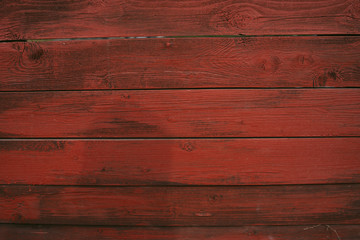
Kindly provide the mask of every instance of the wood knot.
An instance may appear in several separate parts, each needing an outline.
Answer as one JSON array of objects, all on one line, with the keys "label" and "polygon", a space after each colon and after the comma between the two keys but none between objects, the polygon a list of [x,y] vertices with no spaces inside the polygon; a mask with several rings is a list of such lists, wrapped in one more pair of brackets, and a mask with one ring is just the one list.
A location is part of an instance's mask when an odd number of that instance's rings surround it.
[{"label": "wood knot", "polygon": [[101,168],[100,172],[102,172],[102,173],[114,171],[112,167],[107,167],[105,166]]},{"label": "wood knot", "polygon": [[301,65],[310,65],[314,63],[314,60],[311,55],[301,55],[297,56],[297,62]]},{"label": "wood knot", "polygon": [[122,93],[121,98],[127,100],[125,99],[130,99],[131,97],[131,96],[127,94],[123,94]]},{"label": "wood knot", "polygon": [[25,43],[24,46],[23,50],[20,50],[21,58],[19,65],[23,68],[45,67],[50,69],[50,66],[47,66],[51,63],[51,59],[44,59],[46,54],[46,50],[45,50],[36,43]]},{"label": "wood knot", "polygon": [[43,49],[39,49],[36,51],[32,52],[29,56],[30,59],[34,60],[38,60],[44,55],[44,51]]},{"label": "wood knot", "polygon": [[30,44],[26,46],[25,49],[29,60],[36,61],[37,61],[42,58],[45,53],[45,51],[37,44]]},{"label": "wood knot", "polygon": [[345,79],[343,79],[341,71],[337,69],[332,69],[328,70],[325,70],[323,74],[319,75],[318,77],[314,79],[314,84],[313,82],[314,87],[332,86],[337,85],[334,83],[339,82],[341,82]]},{"label": "wood knot", "polygon": [[261,59],[258,64],[259,68],[263,70],[264,71],[274,73],[279,69],[281,62],[280,58],[276,56],[271,56],[267,59]]},{"label": "wood knot", "polygon": [[243,4],[232,4],[224,8],[213,14],[211,21],[217,28],[217,29],[222,30],[229,31],[229,28],[235,30],[240,30],[250,25],[256,21],[259,17],[261,15],[256,9],[248,7],[244,7]]},{"label": "wood knot", "polygon": [[187,143],[184,143],[181,147],[184,151],[191,152],[196,149],[195,148],[190,142],[185,142]]},{"label": "wood knot", "polygon": [[232,10],[228,11],[223,11],[221,14],[222,18],[229,24],[229,26],[236,28],[244,27],[250,23],[253,19],[253,18],[250,14],[242,13],[239,14],[234,12],[235,11]]},{"label": "wood knot", "polygon": [[224,196],[215,194],[213,195],[208,196],[208,200],[210,203],[214,203],[219,201],[222,200],[223,197]]},{"label": "wood knot", "polygon": [[143,168],[142,171],[143,173],[147,173],[151,172],[151,169],[147,168]]}]

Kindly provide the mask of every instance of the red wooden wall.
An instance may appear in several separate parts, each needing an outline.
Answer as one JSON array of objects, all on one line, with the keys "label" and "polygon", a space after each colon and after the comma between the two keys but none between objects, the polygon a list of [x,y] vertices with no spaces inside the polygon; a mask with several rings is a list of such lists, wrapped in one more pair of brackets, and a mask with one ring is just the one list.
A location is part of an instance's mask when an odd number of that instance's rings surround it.
[{"label": "red wooden wall", "polygon": [[29,0],[4,1],[0,5],[0,239],[22,240],[61,239],[157,239],[332,240],[360,240],[360,0],[271,1],[267,0],[164,0],[160,1],[88,0],[77,1],[59,0],[39,1]]}]

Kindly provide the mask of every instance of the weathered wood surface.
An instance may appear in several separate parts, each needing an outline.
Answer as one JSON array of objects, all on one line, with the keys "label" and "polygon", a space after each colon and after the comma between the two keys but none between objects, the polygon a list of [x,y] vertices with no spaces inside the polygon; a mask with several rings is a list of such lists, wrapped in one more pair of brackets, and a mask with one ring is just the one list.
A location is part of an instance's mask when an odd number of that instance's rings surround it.
[{"label": "weathered wood surface", "polygon": [[44,1],[24,0],[18,1],[6,0],[1,2],[0,15],[0,40],[60,38],[135,36],[224,35],[230,34],[234,35],[245,34],[250,35],[277,34],[360,34],[360,6],[358,0],[319,0],[301,1],[293,0],[283,1],[249,0],[244,1],[236,0],[223,1],[201,0],[192,0],[186,1],[170,0],[158,1],[90,0],[77,1],[59,0]]},{"label": "weathered wood surface", "polygon": [[360,184],[341,185],[302,185],[284,186],[202,187],[84,187],[42,186],[0,186],[0,223],[64,224],[73,224],[139,226],[230,226],[253,225],[297,225],[320,224],[360,224]]},{"label": "weathered wood surface", "polygon": [[130,91],[50,92],[0,93],[1,102],[0,109],[0,138],[68,138],[137,137],[284,137],[311,136],[359,136],[360,132],[360,94],[360,89],[270,90],[168,90]]},{"label": "weathered wood surface", "polygon": [[[312,0],[306,1],[228,0],[146,1],[104,0],[60,1],[4,0],[0,5],[0,240],[84,239],[190,239],[299,240],[360,240],[360,76],[360,0]],[[124,39],[124,37],[169,36],[147,39]]]},{"label": "weathered wood surface", "polygon": [[0,157],[1,161],[0,176],[0,184],[18,184],[83,185],[203,185],[248,185],[338,183],[360,183],[360,138],[311,138],[309,139],[207,139],[161,140],[76,140],[72,141],[42,140],[37,141],[4,140],[0,141]]},{"label": "weathered wood surface", "polygon": [[141,89],[164,88],[208,88],[227,87],[258,88],[297,87],[360,87],[360,40],[356,37],[271,37],[267,38],[209,38],[163,39],[112,40],[82,41],[36,42],[4,43],[0,44],[0,72],[1,76],[0,91],[14,90],[18,91],[35,90],[75,90],[98,89]]},{"label": "weathered wood surface", "polygon": [[175,239],[198,240],[240,240],[290,240],[340,240],[356,240],[360,239],[360,225],[327,225],[316,226],[312,225],[304,226],[254,226],[232,227],[185,227],[147,228],[135,227],[131,228],[121,227],[70,226],[13,225],[2,224],[0,227],[0,235],[2,239],[21,240],[62,240],[66,239],[87,240],[97,240],[101,239],[112,240],[118,240],[122,239],[133,240],[145,239],[150,240],[164,240]]}]

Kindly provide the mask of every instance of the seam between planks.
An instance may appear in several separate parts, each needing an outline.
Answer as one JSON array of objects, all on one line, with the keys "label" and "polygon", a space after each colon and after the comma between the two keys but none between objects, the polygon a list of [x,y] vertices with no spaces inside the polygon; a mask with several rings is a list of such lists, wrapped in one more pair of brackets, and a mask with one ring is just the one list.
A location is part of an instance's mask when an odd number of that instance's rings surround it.
[{"label": "seam between planks", "polygon": [[171,36],[143,36],[121,37],[94,37],[72,38],[55,38],[33,39],[27,39],[5,40],[0,40],[0,43],[15,42],[33,42],[56,41],[73,41],[80,40],[84,41],[99,40],[114,40],[119,39],[117,40],[136,39],[143,39],[166,38],[251,38],[284,37],[345,37],[343,36],[352,37],[359,37],[360,34],[304,34],[282,35],[248,35],[241,34],[237,35],[205,35]]},{"label": "seam between planks", "polygon": [[136,184],[129,185],[125,185],[113,184],[109,185],[103,184],[92,184],[88,185],[80,184],[63,184],[59,185],[49,184],[18,184],[14,183],[8,184],[0,184],[0,187],[29,187],[31,190],[31,187],[42,187],[67,188],[67,187],[71,188],[75,187],[82,188],[220,188],[245,188],[270,187],[268,188],[275,187],[300,186],[330,186],[353,185],[360,185],[360,182],[341,182],[337,183],[305,183],[295,184],[297,183],[292,184],[286,183],[288,184],[259,184],[255,185],[247,184],[242,185],[240,184],[222,185],[217,184],[212,185],[206,184],[201,185],[197,184],[196,185],[186,184],[176,184],[170,185],[172,184],[150,185],[143,184],[135,185]]},{"label": "seam between planks", "polygon": [[52,138],[47,137],[31,138],[32,137],[26,138],[0,138],[0,141],[13,141],[30,140],[28,141],[35,140],[33,141],[41,140],[45,140],[43,141],[50,140],[92,140],[96,141],[101,140],[119,140],[117,141],[126,140],[188,140],[186,139],[193,140],[191,139],[198,140],[209,140],[214,139],[212,140],[231,139],[312,139],[316,139],[349,138],[359,138],[360,136],[355,136],[350,136],[292,136],[286,137],[288,136],[270,137],[94,137],[90,138],[68,137],[60,138],[56,137]]},{"label": "seam between planks", "polygon": [[48,90],[8,90],[10,91],[4,90],[0,90],[0,93],[30,93],[35,92],[33,93],[40,92],[90,92],[113,91],[160,91],[175,90],[180,91],[185,90],[183,91],[192,90],[248,90],[317,90],[322,91],[320,90],[339,89],[359,89],[360,87],[317,87],[313,86],[314,87],[258,87],[215,87],[201,88],[203,87],[195,88],[135,88],[125,89],[120,88],[108,89],[71,89],[63,90],[65,89],[55,90],[50,89]]},{"label": "seam between planks", "polygon": [[331,224],[318,224],[314,225],[308,224],[290,225],[286,224],[278,225],[245,225],[237,226],[239,225],[217,226],[212,225],[206,226],[196,226],[192,225],[186,226],[170,226],[166,225],[162,226],[152,226],[146,225],[142,226],[130,225],[108,225],[90,224],[92,225],[84,224],[61,224],[59,223],[55,224],[43,223],[39,224],[35,223],[18,223],[10,222],[8,223],[0,223],[0,226],[7,225],[13,225],[22,226],[20,225],[29,226],[36,226],[40,227],[45,226],[52,226],[57,227],[61,226],[66,227],[87,227],[94,228],[99,227],[103,228],[134,229],[153,229],[164,228],[171,229],[188,228],[192,228],[196,229],[201,228],[230,228],[253,227],[268,227],[272,228],[283,227],[311,227],[319,225],[322,226],[330,225],[331,226],[360,226],[360,224],[345,224],[341,223]]}]

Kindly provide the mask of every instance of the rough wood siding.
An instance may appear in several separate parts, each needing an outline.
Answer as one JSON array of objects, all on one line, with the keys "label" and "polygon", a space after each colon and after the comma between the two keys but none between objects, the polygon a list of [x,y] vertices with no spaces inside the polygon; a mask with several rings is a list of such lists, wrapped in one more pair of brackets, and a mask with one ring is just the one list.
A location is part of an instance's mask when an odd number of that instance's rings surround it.
[{"label": "rough wood siding", "polygon": [[332,240],[360,240],[360,88],[360,5],[358,0],[270,1],[266,0],[126,1],[119,0],[45,1],[24,0],[18,1],[4,0],[0,5],[0,240],[95,239],[157,239]]}]

